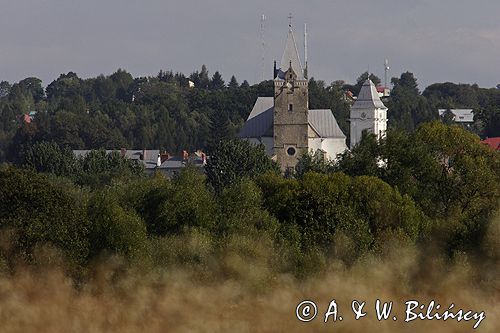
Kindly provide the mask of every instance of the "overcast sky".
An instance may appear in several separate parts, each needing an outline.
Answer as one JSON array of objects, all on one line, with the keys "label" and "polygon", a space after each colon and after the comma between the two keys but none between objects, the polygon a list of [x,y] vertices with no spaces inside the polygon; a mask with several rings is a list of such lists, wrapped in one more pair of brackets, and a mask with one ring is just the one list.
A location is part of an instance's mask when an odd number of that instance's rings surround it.
[{"label": "overcast sky", "polygon": [[205,64],[211,73],[219,70],[227,82],[233,73],[240,82],[245,79],[252,83],[260,81],[262,74],[262,50],[260,40],[260,16],[265,13],[266,79],[271,79],[273,58],[280,60],[286,36],[289,12],[293,14],[294,31],[303,61],[303,24],[307,23],[308,31],[309,75],[330,82],[341,79],[351,82],[368,69],[383,79],[385,58],[389,59],[391,76],[398,76],[405,71],[413,71],[423,89],[426,85],[436,82],[476,83],[483,87],[493,87],[500,83],[500,0],[289,0],[178,0],[0,0],[0,80],[15,82],[29,76],[40,77],[46,85],[63,73],[73,71],[83,78],[112,73],[119,68],[125,69],[135,76],[154,75],[161,69],[180,71],[187,75]]}]

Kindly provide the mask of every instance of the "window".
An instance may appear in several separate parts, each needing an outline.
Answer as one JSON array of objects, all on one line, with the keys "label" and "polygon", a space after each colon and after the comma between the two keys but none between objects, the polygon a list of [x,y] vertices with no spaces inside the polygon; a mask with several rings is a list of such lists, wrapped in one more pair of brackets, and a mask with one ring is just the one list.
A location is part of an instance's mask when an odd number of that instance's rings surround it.
[{"label": "window", "polygon": [[289,147],[287,150],[287,154],[290,156],[294,156],[296,153],[296,151],[294,147]]},{"label": "window", "polygon": [[288,107],[288,111],[291,111],[289,112],[293,111],[293,104],[289,104]]}]

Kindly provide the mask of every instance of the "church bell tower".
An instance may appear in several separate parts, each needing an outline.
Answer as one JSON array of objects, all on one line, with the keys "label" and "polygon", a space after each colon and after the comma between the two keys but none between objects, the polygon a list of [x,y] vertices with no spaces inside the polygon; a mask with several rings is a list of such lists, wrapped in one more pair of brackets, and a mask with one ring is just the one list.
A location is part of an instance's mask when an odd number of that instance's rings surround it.
[{"label": "church bell tower", "polygon": [[279,164],[283,172],[294,172],[300,156],[308,151],[308,83],[301,65],[292,29],[291,22],[290,24],[280,68],[276,72],[276,76],[274,80],[274,113],[273,117],[274,147],[274,153]]},{"label": "church bell tower", "polygon": [[387,127],[387,107],[384,105],[379,96],[376,88],[373,82],[368,78],[364,83],[358,95],[357,99],[351,107],[350,116],[350,149],[354,148],[361,140],[364,132],[371,133],[375,135],[377,139],[385,138]]}]

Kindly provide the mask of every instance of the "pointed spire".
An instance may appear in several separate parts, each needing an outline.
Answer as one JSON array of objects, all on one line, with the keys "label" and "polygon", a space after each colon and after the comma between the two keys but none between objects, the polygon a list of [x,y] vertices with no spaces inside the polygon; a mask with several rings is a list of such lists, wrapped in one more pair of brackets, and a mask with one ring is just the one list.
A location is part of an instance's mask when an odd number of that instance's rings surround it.
[{"label": "pointed spire", "polygon": [[280,67],[276,78],[280,79],[284,79],[284,74],[291,66],[298,79],[304,79],[302,65],[301,66],[299,55],[296,44],[292,29],[291,20],[292,17],[290,13],[289,19],[290,19],[288,35],[285,43],[285,47],[281,61]]},{"label": "pointed spire", "polygon": [[379,96],[376,88],[374,83],[368,78],[363,85],[358,95],[357,100],[353,103],[352,109],[370,109],[374,108],[387,109],[381,100]]}]

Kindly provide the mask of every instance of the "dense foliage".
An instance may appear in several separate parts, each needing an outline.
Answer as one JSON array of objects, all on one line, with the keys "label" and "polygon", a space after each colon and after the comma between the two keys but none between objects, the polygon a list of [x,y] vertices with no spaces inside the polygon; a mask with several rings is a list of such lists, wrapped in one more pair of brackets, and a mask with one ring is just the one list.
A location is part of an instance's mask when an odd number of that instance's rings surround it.
[{"label": "dense foliage", "polygon": [[[252,274],[252,265],[266,264],[266,274],[256,280],[271,278],[274,274],[289,273],[302,277],[321,271],[335,260],[351,266],[368,255],[384,255],[399,247],[420,247],[424,253],[431,248],[449,259],[460,253],[480,257],[482,263],[496,260],[488,233],[493,215],[500,205],[500,158],[496,152],[481,144],[476,136],[458,126],[447,126],[435,121],[421,126],[414,132],[392,131],[379,144],[368,134],[357,148],[343,155],[337,163],[327,163],[311,156],[303,156],[301,173],[290,179],[281,175],[262,149],[239,141],[221,141],[215,148],[206,176],[189,166],[171,181],[159,173],[150,178],[131,172],[121,157],[112,157],[107,162],[105,152],[92,152],[86,160],[72,161],[63,157],[65,153],[49,143],[32,147],[48,152],[65,166],[60,168],[33,157],[27,168],[1,167],[0,173],[0,233],[5,241],[0,248],[0,254],[5,266],[11,267],[20,262],[39,264],[47,261],[47,249],[56,250],[67,262],[66,269],[79,276],[98,258],[120,256],[133,266],[138,265],[144,269],[186,266],[205,277],[217,274],[236,277],[242,274],[241,265],[250,267],[243,274]],[[106,174],[105,181],[83,182],[67,170],[81,170],[92,180]],[[222,172],[227,178],[214,177]]]},{"label": "dense foliage", "polygon": [[[0,167],[0,259],[8,271],[20,263],[39,264],[60,260],[68,271],[80,277],[100,258],[119,257],[144,269],[188,266],[203,278],[215,273],[228,278],[259,273],[255,281],[265,280],[283,272],[302,277],[321,270],[334,261],[352,265],[367,256],[386,253],[401,247],[420,247],[424,253],[431,247],[450,259],[461,253],[482,258],[482,262],[494,262],[498,259],[488,231],[500,198],[500,160],[498,154],[479,142],[479,136],[499,136],[500,90],[448,83],[431,85],[421,93],[412,72],[393,79],[392,96],[385,100],[389,108],[389,133],[379,142],[367,134],[358,146],[340,156],[337,162],[324,161],[321,155],[303,155],[296,177],[282,177],[276,164],[265,155],[263,148],[233,139],[258,96],[272,96],[272,81],[251,86],[245,81],[240,85],[233,76],[227,85],[219,73],[209,76],[207,68],[188,76],[161,71],[156,77],[134,78],[122,69],[109,76],[81,79],[74,73],[63,74],[44,90],[39,79],[28,78],[12,85],[6,82],[0,84],[0,159],[18,165]],[[103,149],[157,148],[176,153],[182,150],[208,149],[209,157],[205,175],[189,166],[172,180],[158,174],[146,178],[142,166],[115,153],[107,154]],[[331,108],[343,132],[348,133],[350,97],[346,90],[358,91],[367,76],[365,72],[353,86],[338,81],[330,84],[311,78],[309,86],[310,108]],[[438,108],[471,107],[477,111],[475,125],[466,128],[435,122]],[[96,149],[77,159],[71,149]]]},{"label": "dense foliage", "polygon": [[[124,147],[130,149],[161,149],[176,154],[184,150],[193,151],[197,149],[212,150],[219,141],[234,137],[246,119],[257,97],[274,95],[272,81],[265,81],[251,86],[245,81],[240,85],[234,76],[226,83],[218,71],[211,76],[204,65],[200,71],[196,71],[188,77],[182,74],[162,71],[155,77],[134,77],[122,69],[108,76],[101,75],[95,78],[83,79],[72,72],[63,74],[44,89],[40,80],[36,78],[28,78],[13,84],[4,81],[0,82],[0,161],[20,162],[31,145],[41,141],[53,142],[71,149],[118,149]],[[385,100],[389,110],[389,127],[412,131],[421,123],[437,119],[437,108],[474,108],[476,121],[469,129],[483,137],[500,136],[500,90],[480,88],[476,85],[437,83],[430,86],[420,93],[416,79],[412,73],[407,72],[392,80],[393,88],[391,97]],[[349,137],[349,106],[352,101],[346,92],[351,91],[356,95],[369,73],[363,73],[353,85],[338,80],[330,84],[311,78],[309,84],[309,105],[311,109],[331,108],[343,132]],[[371,73],[370,77],[376,84],[381,80]]]}]

